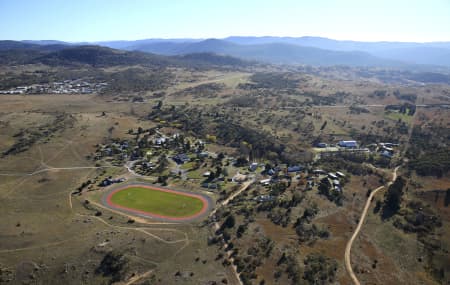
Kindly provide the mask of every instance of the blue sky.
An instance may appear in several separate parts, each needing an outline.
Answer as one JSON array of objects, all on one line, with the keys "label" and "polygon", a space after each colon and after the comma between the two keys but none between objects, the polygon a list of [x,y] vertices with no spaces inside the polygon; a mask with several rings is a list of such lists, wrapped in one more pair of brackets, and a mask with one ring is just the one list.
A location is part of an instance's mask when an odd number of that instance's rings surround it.
[{"label": "blue sky", "polygon": [[262,36],[319,36],[345,40],[380,41],[450,41],[450,0],[266,0],[95,0],[0,0],[0,40],[49,39],[72,41],[132,40],[150,38],[221,38],[233,35]]}]

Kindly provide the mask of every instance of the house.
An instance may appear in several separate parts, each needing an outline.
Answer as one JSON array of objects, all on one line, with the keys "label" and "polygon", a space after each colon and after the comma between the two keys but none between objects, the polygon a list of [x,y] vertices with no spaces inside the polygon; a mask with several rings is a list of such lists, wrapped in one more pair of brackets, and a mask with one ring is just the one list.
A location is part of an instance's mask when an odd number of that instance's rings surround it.
[{"label": "house", "polygon": [[99,186],[104,187],[111,185],[113,183],[109,180],[111,179],[106,178],[108,179],[105,179],[101,182],[100,182]]},{"label": "house", "polygon": [[379,154],[382,156],[388,158],[392,158],[393,154],[391,152],[384,150],[386,151],[383,151]]},{"label": "house", "polygon": [[203,177],[209,177],[211,175],[211,171],[207,171],[203,173]]},{"label": "house", "polygon": [[339,180],[336,179],[332,181],[334,186],[340,186],[340,184]]},{"label": "house", "polygon": [[113,152],[111,148],[105,148],[103,151],[104,155],[109,156],[110,156],[114,153]]},{"label": "house", "polygon": [[302,171],[304,168],[303,166],[299,165],[294,165],[296,166],[291,166],[287,168],[287,170],[289,173]]},{"label": "house", "polygon": [[152,162],[144,162],[143,161],[142,166],[147,169],[152,169],[154,165]]},{"label": "house", "polygon": [[254,171],[257,169],[258,165],[258,163],[254,162],[250,164],[249,169],[249,170],[253,172]]},{"label": "house", "polygon": [[269,169],[267,172],[268,175],[271,176],[275,174],[275,170],[273,169]]},{"label": "house", "polygon": [[102,182],[100,182],[99,186],[104,187],[108,186],[115,183],[121,183],[125,181],[126,180],[125,178],[113,179],[111,177],[107,177],[109,178],[105,178]]},{"label": "house", "polygon": [[320,142],[316,144],[316,147],[319,148],[326,148],[328,145],[326,143]]},{"label": "house", "polygon": [[337,175],[335,175],[335,174],[330,172],[329,174],[328,172],[328,177],[334,180],[338,179]]},{"label": "house", "polygon": [[265,185],[266,186],[270,184],[271,180],[270,178],[268,179],[266,179],[260,180],[260,184]]},{"label": "house", "polygon": [[339,141],[338,146],[345,148],[358,148],[358,146],[357,142],[353,140],[348,140],[350,141]]},{"label": "house", "polygon": [[186,162],[190,161],[190,159],[186,154],[182,153],[180,154],[175,155],[172,159],[178,164],[184,164]]},{"label": "house", "polygon": [[166,138],[163,137],[155,139],[155,144],[157,145],[161,145],[165,143],[166,142]]},{"label": "house", "polygon": [[204,151],[197,154],[198,159],[199,158],[207,158],[209,155],[209,153]]},{"label": "house", "polygon": [[206,188],[210,190],[214,190],[218,189],[218,184],[212,183],[205,183],[207,182],[203,183],[202,182],[201,187]]},{"label": "house", "polygon": [[380,146],[385,147],[386,147],[390,148],[395,147],[400,145],[396,143],[392,143],[386,142],[388,143],[380,143]]},{"label": "house", "polygon": [[322,174],[327,174],[326,171],[319,169],[315,169],[314,171],[313,169],[313,174],[319,175]]},{"label": "house", "polygon": [[237,183],[241,183],[246,181],[247,180],[247,176],[239,173],[237,173],[234,177],[233,175],[232,181]]},{"label": "house", "polygon": [[274,196],[268,195],[260,195],[260,196],[254,198],[256,201],[261,202],[265,202],[272,201],[276,198]]},{"label": "house", "polygon": [[341,172],[338,172],[337,170],[336,174],[337,176],[343,178],[341,177],[345,177],[345,174]]}]

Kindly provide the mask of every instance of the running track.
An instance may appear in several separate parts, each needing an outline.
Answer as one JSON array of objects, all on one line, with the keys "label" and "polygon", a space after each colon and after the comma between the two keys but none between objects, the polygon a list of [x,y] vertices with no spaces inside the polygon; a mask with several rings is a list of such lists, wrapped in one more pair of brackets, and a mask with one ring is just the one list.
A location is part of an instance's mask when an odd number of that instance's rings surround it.
[{"label": "running track", "polygon": [[[102,204],[111,209],[121,211],[131,215],[163,221],[178,222],[191,222],[196,220],[207,215],[205,214],[211,210],[213,204],[211,198],[203,194],[171,189],[140,183],[131,183],[133,184],[122,185],[113,188],[109,190],[103,195],[101,200]],[[115,204],[111,201],[111,197],[116,193],[122,190],[126,189],[132,187],[136,187],[145,188],[151,190],[177,194],[186,196],[196,198],[202,201],[203,205],[202,209],[197,213],[193,215],[182,217],[176,217],[166,216],[144,211],[130,208]]]}]

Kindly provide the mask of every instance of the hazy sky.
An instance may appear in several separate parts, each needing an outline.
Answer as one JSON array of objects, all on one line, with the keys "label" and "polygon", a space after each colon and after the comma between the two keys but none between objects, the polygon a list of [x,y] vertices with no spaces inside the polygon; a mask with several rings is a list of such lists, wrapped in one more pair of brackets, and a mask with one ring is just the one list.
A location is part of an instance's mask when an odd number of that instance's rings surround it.
[{"label": "hazy sky", "polygon": [[383,41],[450,41],[450,0],[266,0],[95,0],[0,0],[0,40],[51,39],[70,41],[132,40],[150,38],[221,38],[233,35],[264,36],[319,36],[345,40]]}]

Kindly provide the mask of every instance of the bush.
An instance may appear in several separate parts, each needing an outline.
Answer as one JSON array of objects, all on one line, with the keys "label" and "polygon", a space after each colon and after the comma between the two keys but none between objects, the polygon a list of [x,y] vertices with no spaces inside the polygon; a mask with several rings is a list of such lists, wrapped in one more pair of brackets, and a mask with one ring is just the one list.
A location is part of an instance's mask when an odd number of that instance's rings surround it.
[{"label": "bush", "polygon": [[320,254],[309,254],[306,258],[304,262],[305,266],[304,270],[303,279],[307,281],[311,284],[324,284],[333,283],[335,279],[336,275],[337,267],[337,263],[334,259],[324,256]]},{"label": "bush", "polygon": [[129,260],[122,254],[118,252],[111,251],[105,255],[96,271],[97,274],[102,274],[103,276],[107,276],[112,277],[112,282],[117,282],[123,280],[129,265]]},{"label": "bush", "polygon": [[400,208],[401,202],[402,202],[403,192],[403,187],[405,186],[406,182],[400,175],[389,188],[385,195],[384,204],[382,214],[382,218],[385,219],[391,217],[397,213]]}]

